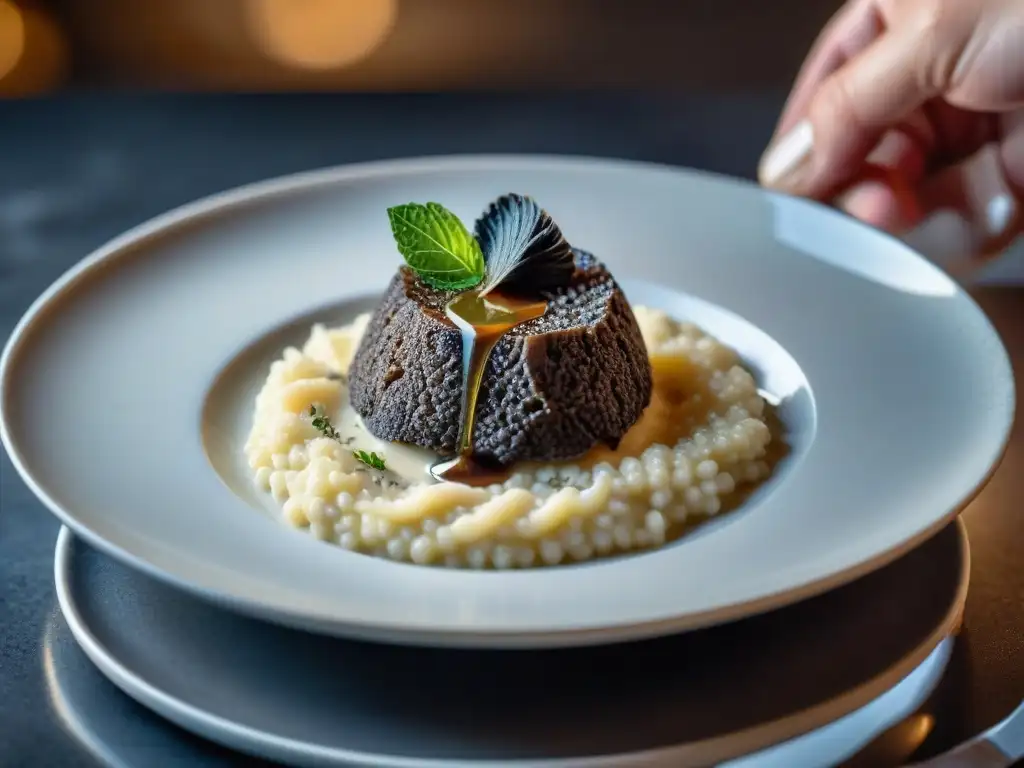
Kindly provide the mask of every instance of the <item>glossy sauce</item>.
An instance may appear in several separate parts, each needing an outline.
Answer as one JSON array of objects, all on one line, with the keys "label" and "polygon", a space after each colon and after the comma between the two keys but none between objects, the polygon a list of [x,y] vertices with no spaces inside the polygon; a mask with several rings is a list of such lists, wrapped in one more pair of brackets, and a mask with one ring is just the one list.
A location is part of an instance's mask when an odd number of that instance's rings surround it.
[{"label": "glossy sauce", "polygon": [[495,470],[484,466],[474,459],[472,451],[472,440],[477,402],[487,363],[492,350],[504,334],[519,325],[544,315],[547,309],[547,302],[520,299],[495,292],[482,297],[476,292],[465,292],[455,297],[446,307],[446,316],[454,322],[461,334],[463,354],[463,395],[461,409],[461,423],[456,455],[431,466],[431,475],[437,480],[483,486],[502,481],[509,475],[506,470]]}]

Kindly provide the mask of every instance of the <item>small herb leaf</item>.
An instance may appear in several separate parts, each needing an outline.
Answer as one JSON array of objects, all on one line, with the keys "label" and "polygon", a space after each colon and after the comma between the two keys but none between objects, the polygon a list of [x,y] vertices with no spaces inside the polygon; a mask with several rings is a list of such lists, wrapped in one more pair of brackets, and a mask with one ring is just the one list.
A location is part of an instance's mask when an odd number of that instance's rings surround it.
[{"label": "small herb leaf", "polygon": [[480,295],[502,286],[520,292],[534,293],[563,287],[568,284],[575,269],[573,253],[571,247],[550,215],[531,198],[517,194],[507,194],[492,203],[476,223],[475,232],[483,253],[486,274]]},{"label": "small herb leaf", "polygon": [[386,469],[384,458],[373,452],[368,453],[362,450],[358,450],[353,452],[354,457],[364,464],[374,469],[382,471]]},{"label": "small herb leaf", "polygon": [[340,441],[340,435],[332,424],[328,417],[324,414],[322,410],[316,406],[311,406],[309,412],[312,426],[318,430],[324,437]]},{"label": "small herb leaf", "polygon": [[480,283],[484,275],[484,261],[480,245],[455,215],[439,204],[430,202],[425,205],[414,203],[388,208],[388,215],[398,248],[406,262],[428,285],[439,289],[460,290],[472,287]]},{"label": "small herb leaf", "polygon": [[[325,437],[336,440],[341,441],[341,436],[320,407],[313,405],[309,410],[312,425]],[[361,450],[353,451],[353,456],[364,464],[374,469],[382,471],[387,468],[383,457],[374,452],[368,452]]]}]

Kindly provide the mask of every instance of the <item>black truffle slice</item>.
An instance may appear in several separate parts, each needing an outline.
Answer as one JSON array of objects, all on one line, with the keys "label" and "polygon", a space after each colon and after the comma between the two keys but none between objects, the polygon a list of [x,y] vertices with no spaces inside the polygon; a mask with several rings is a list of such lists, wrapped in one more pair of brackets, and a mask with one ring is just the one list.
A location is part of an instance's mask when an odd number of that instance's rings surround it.
[{"label": "black truffle slice", "polygon": [[[472,443],[474,456],[480,461],[504,466],[523,460],[551,461],[578,457],[600,442],[614,447],[650,403],[652,372],[640,329],[623,293],[605,267],[588,253],[573,249],[575,269],[568,287],[549,295],[547,314],[508,331],[490,353],[479,395]],[[462,337],[443,310],[455,293],[433,289],[421,282],[409,268],[401,267],[375,311],[353,360],[349,378],[351,403],[375,437],[427,447],[443,456],[454,455],[460,430],[463,382]]]}]

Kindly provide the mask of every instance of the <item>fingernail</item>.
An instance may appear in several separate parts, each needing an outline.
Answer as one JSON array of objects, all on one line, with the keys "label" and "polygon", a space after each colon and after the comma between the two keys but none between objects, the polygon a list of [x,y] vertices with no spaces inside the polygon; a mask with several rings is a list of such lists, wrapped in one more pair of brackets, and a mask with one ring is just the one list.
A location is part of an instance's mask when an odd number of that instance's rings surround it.
[{"label": "fingernail", "polygon": [[1016,201],[1008,194],[998,194],[987,202],[984,213],[985,223],[987,234],[990,238],[999,238],[1005,235],[1016,215]]},{"label": "fingernail", "polygon": [[893,233],[901,232],[919,223],[922,218],[916,192],[898,172],[888,168],[867,165],[862,172],[862,180],[835,199],[834,205],[849,214],[872,226]]},{"label": "fingernail", "polygon": [[874,227],[888,230],[897,218],[893,210],[894,206],[892,201],[893,195],[890,189],[881,182],[869,181],[861,183],[845,192],[834,201],[835,207],[860,220]]},{"label": "fingernail", "polygon": [[985,246],[990,246],[1009,235],[1017,217],[1017,204],[1006,183],[999,152],[993,144],[981,150],[964,164],[964,171],[963,175],[966,197],[977,229],[981,230],[978,234],[990,241]]},{"label": "fingernail", "polygon": [[809,121],[805,120],[795,126],[769,149],[762,160],[758,176],[765,186],[778,186],[785,183],[810,156],[813,146],[813,126]]}]

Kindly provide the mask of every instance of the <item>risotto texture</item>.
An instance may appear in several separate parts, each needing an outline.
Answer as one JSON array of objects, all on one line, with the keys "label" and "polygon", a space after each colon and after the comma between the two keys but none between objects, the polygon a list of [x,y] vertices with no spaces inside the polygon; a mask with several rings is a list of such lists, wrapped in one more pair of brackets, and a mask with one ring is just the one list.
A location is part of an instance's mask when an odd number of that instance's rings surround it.
[{"label": "risotto texture", "polygon": [[[379,441],[368,432],[348,402],[346,374],[369,318],[367,314],[340,328],[315,326],[303,349],[286,348],[256,399],[254,423],[244,450],[258,486],[280,502],[286,522],[347,549],[401,561],[471,568],[508,568],[550,565],[659,546],[682,531],[687,523],[718,514],[737,492],[769,475],[767,452],[772,436],[765,418],[766,404],[735,353],[693,324],[677,322],[658,310],[633,307],[653,366],[654,386],[651,404],[616,448],[599,448],[570,463],[516,466],[504,484],[481,488],[431,481],[427,468],[437,457],[421,449]],[[312,424],[310,408],[320,409],[337,429],[338,438],[324,437]],[[386,461],[386,470],[373,469],[355,458],[353,450],[374,451]]]}]

